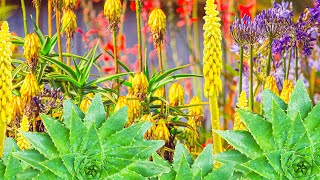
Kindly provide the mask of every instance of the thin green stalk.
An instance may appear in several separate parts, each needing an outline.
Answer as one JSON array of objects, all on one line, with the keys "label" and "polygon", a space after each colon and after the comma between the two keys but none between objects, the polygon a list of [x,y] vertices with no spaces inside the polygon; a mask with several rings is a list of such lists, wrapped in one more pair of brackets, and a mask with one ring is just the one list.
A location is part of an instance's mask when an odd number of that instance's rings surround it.
[{"label": "thin green stalk", "polygon": [[[71,37],[67,36],[66,41],[66,51],[69,55],[71,52]],[[69,57],[67,57],[67,66],[70,66],[71,64],[71,58]]]},{"label": "thin green stalk", "polygon": [[40,15],[41,17],[40,12],[40,0],[36,0],[35,9],[36,7],[36,24],[40,29]]},{"label": "thin green stalk", "polygon": [[141,31],[141,18],[140,13],[141,8],[140,6],[141,4],[140,0],[135,0],[136,4],[136,19],[137,29],[138,45],[138,57],[140,64],[140,69],[141,73],[143,70],[143,66],[144,62],[143,64],[142,52],[142,48]]},{"label": "thin green stalk", "polygon": [[239,86],[238,90],[238,94],[240,97],[240,93],[242,92],[242,81],[243,77],[242,79],[243,75],[243,51],[244,49],[242,45],[240,48],[240,59],[239,74],[239,80],[238,84]]},{"label": "thin green stalk", "polygon": [[269,76],[271,71],[271,67],[272,55],[272,47],[273,39],[270,39],[269,46],[269,51],[267,64],[267,68],[266,75]]},{"label": "thin green stalk", "polygon": [[[114,66],[116,74],[120,73],[119,72],[119,69],[117,59],[117,33],[116,29],[113,29],[113,38],[114,54]],[[116,90],[119,96],[119,88],[118,83],[119,85],[119,80],[117,77],[116,82],[117,86],[117,90]]]},{"label": "thin green stalk", "polygon": [[250,77],[249,92],[249,107],[252,112],[253,112],[254,109],[253,108],[254,101],[253,90],[253,45],[250,45]]},{"label": "thin green stalk", "polygon": [[[195,55],[196,59],[200,60],[200,56],[201,50],[199,42],[200,42],[199,39],[199,25],[198,21],[194,21],[192,25],[193,25],[193,32],[195,47]],[[192,17],[195,19],[199,18],[198,17],[198,0],[194,0],[192,12]],[[197,67],[200,68],[202,67]]]},{"label": "thin green stalk", "polygon": [[295,79],[297,82],[298,78],[298,49],[296,45],[295,47]]},{"label": "thin green stalk", "polygon": [[222,153],[222,143],[221,138],[218,134],[213,131],[216,130],[220,130],[220,121],[219,110],[217,98],[215,95],[209,97],[209,102],[211,117],[212,132],[213,140],[213,145],[214,143],[213,150],[214,154],[219,154],[221,151]]},{"label": "thin green stalk", "polygon": [[58,47],[59,61],[62,62],[63,62],[62,54],[62,50],[61,35],[61,31],[60,33],[61,29],[60,24],[61,14],[60,9],[59,11],[58,7],[56,7],[56,27],[58,43]]},{"label": "thin green stalk", "polygon": [[168,17],[169,21],[170,39],[170,46],[172,50],[172,58],[174,62],[175,67],[178,66],[180,66],[181,63],[179,61],[177,48],[176,44],[176,35],[175,31],[176,25],[176,20],[175,13],[173,5],[173,0],[169,0],[167,4],[168,8],[168,12],[169,16]]},{"label": "thin green stalk", "polygon": [[[285,51],[283,49],[282,54],[282,60],[284,72],[286,69],[286,59],[284,55]],[[284,74],[284,79],[285,77],[285,72]]]},{"label": "thin green stalk", "polygon": [[159,68],[161,72],[163,70],[162,55],[161,45],[163,45],[161,43],[158,43],[157,47],[158,45],[157,49],[158,47],[158,58]]},{"label": "thin green stalk", "polygon": [[52,37],[52,0],[48,0],[48,36],[51,37]]},{"label": "thin green stalk", "polygon": [[29,34],[28,33],[27,16],[26,18],[26,9],[24,0],[21,0],[21,5],[23,16],[24,30],[25,35]]},{"label": "thin green stalk", "polygon": [[289,57],[288,64],[285,75],[285,80],[287,80],[289,76],[290,69],[291,63],[292,53],[292,49],[291,47]]}]

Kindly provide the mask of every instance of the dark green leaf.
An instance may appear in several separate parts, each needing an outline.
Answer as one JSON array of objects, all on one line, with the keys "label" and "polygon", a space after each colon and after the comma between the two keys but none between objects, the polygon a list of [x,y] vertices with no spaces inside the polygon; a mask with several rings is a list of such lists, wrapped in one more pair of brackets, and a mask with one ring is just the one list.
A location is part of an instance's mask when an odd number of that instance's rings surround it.
[{"label": "dark green leaf", "polygon": [[187,161],[187,160],[184,155],[183,153],[178,165],[177,168],[176,180],[191,180],[193,179],[193,175],[191,170],[190,165]]},{"label": "dark green leaf", "polygon": [[87,133],[87,129],[83,122],[81,120],[78,116],[74,110],[75,109],[71,109],[71,112],[72,110],[70,121],[71,119],[70,136],[70,144],[73,150],[73,152],[77,152],[80,148],[82,144],[84,138]]},{"label": "dark green leaf", "polygon": [[66,178],[71,179],[71,175],[67,169],[64,165],[62,160],[61,157],[57,157],[57,158],[52,159],[42,162],[42,165],[45,166],[45,167],[56,175],[62,178]]},{"label": "dark green leaf", "polygon": [[74,111],[79,118],[82,119],[84,118],[84,115],[82,111],[69,99],[68,100],[64,100],[63,103],[63,113],[64,111],[63,115],[64,121],[63,121],[67,128],[70,128],[71,120],[72,112]]},{"label": "dark green leaf", "polygon": [[5,169],[4,178],[4,179],[8,180],[6,179],[11,179],[15,177],[16,177],[17,174],[23,171],[22,165],[21,164],[18,159],[17,159],[11,155],[9,155],[8,160],[7,168]]},{"label": "dark green leaf", "polygon": [[173,160],[173,165],[172,165],[174,170],[177,171],[178,171],[180,162],[182,159],[183,156],[189,164],[190,166],[193,162],[193,160],[186,148],[185,148],[184,144],[178,143],[176,146],[174,155]]},{"label": "dark green leaf", "polygon": [[137,173],[146,178],[156,177],[157,176],[163,173],[166,173],[170,171],[170,168],[165,167],[155,163],[147,161],[137,161],[129,166],[128,165],[128,169]]}]

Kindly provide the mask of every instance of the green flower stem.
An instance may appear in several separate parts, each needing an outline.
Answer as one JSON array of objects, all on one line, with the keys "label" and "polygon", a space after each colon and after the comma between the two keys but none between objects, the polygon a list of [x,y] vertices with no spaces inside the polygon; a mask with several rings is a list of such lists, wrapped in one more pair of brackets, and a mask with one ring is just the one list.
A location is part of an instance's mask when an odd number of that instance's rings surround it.
[{"label": "green flower stem", "polygon": [[[117,33],[116,29],[113,29],[113,39],[114,53],[113,57],[114,55],[114,66],[116,74],[120,73],[119,72],[119,69],[117,59]],[[117,88],[116,90],[119,96],[119,85],[118,87],[119,82],[119,78],[116,79],[116,84]]]},{"label": "green flower stem", "polygon": [[269,51],[267,64],[267,68],[266,75],[269,76],[271,71],[271,67],[272,55],[272,47],[273,39],[270,39],[269,46]]},{"label": "green flower stem", "polygon": [[292,49],[290,49],[289,60],[288,59],[288,64],[285,75],[285,80],[287,80],[289,75],[291,63],[292,53]]},{"label": "green flower stem", "polygon": [[21,0],[21,5],[23,16],[24,30],[25,35],[29,34],[28,33],[28,28],[26,14],[26,9],[24,0]]},{"label": "green flower stem", "polygon": [[239,66],[240,64],[239,69],[239,80],[238,84],[239,86],[238,90],[238,94],[239,96],[242,91],[242,81],[243,77],[242,79],[243,75],[243,51],[244,49],[242,45],[240,48],[240,62]]},{"label": "green flower stem", "polygon": [[63,62],[62,53],[62,49],[61,36],[61,32],[60,34],[61,29],[60,25],[61,13],[59,9],[57,4],[56,6],[58,7],[54,7],[56,8],[56,27],[58,43],[58,47],[59,61],[62,62]]},{"label": "green flower stem", "polygon": [[[71,37],[67,37],[66,40],[66,50],[69,55],[71,51]],[[71,64],[71,58],[69,57],[67,57],[67,66],[70,66]]]},{"label": "green flower stem", "polygon": [[[283,49],[282,54],[282,60],[284,72],[286,69],[286,58],[284,56],[285,51]],[[285,75],[284,73],[284,79],[285,77],[286,73]]]},{"label": "green flower stem", "polygon": [[298,49],[296,45],[295,49],[294,53],[295,51],[295,79],[297,82],[298,78]]},{"label": "green flower stem", "polygon": [[250,45],[250,77],[249,92],[249,107],[252,112],[253,112],[254,97],[253,94],[253,45]]},{"label": "green flower stem", "polygon": [[216,130],[220,130],[220,121],[219,110],[217,98],[215,95],[209,97],[209,102],[211,117],[212,132],[213,140],[213,144],[214,144],[213,148],[213,152],[214,154],[218,154],[218,153],[222,152],[222,143],[221,138],[218,134],[213,131]]},{"label": "green flower stem", "polygon": [[136,6],[136,19],[137,29],[138,45],[138,56],[140,64],[140,69],[141,73],[143,70],[143,66],[144,62],[143,64],[142,52],[142,48],[141,31],[141,18],[140,14],[141,6],[140,7],[141,3],[140,0],[135,0]]},{"label": "green flower stem", "polygon": [[41,17],[40,12],[40,0],[36,0],[36,6],[35,4],[36,12],[36,24],[38,27],[39,29],[40,27],[40,15]]}]

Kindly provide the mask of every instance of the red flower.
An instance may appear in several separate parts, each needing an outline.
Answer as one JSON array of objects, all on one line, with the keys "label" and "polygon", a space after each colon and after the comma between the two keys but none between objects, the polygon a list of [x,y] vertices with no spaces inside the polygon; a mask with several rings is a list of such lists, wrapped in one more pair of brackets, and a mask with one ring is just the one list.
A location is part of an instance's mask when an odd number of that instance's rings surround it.
[{"label": "red flower", "polygon": [[254,6],[254,3],[252,2],[248,3],[246,5],[240,4],[238,5],[238,9],[240,12],[240,16],[243,17],[245,15],[247,15],[251,17],[252,19],[251,14],[252,16],[251,11]]},{"label": "red flower", "polygon": [[105,67],[103,68],[104,72],[108,74],[109,73],[114,73],[115,70],[114,67],[108,66],[109,67]]},{"label": "red flower", "polygon": [[136,5],[135,1],[131,2],[130,3],[130,8],[132,11],[136,11]]}]

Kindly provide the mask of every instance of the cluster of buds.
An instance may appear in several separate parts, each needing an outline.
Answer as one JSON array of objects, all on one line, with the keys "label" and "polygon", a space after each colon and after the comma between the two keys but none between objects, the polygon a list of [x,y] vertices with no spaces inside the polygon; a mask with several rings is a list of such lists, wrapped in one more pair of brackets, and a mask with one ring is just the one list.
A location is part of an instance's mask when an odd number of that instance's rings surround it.
[{"label": "cluster of buds", "polygon": [[162,10],[158,8],[155,8],[151,13],[148,20],[148,24],[150,28],[154,42],[157,45],[163,42],[165,34],[166,34],[166,16]]},{"label": "cluster of buds", "polygon": [[23,104],[27,105],[26,104],[31,102],[33,98],[34,97],[38,95],[40,91],[40,88],[38,84],[36,76],[32,73],[28,73],[26,76],[24,81],[21,87],[20,92]]},{"label": "cluster of buds", "polygon": [[147,78],[144,74],[143,72],[139,72],[141,73],[136,73],[133,79],[131,80],[132,84],[132,93],[139,98],[143,99],[144,98],[146,97],[148,91],[149,85],[148,79]]},{"label": "cluster of buds", "polygon": [[[239,109],[249,110],[248,105],[248,101],[246,96],[246,92],[244,91],[242,91],[239,96],[238,99],[237,107],[236,110]],[[234,116],[234,125],[233,129],[236,130],[247,130],[247,129],[238,112],[236,112]]]},{"label": "cluster of buds", "polygon": [[173,83],[169,89],[169,101],[171,106],[178,106],[184,104],[184,90],[181,84],[177,83]]},{"label": "cluster of buds", "polygon": [[115,108],[115,112],[119,110],[125,106],[128,106],[128,121],[126,125],[126,127],[130,126],[134,121],[136,118],[140,117],[141,113],[141,104],[137,97],[131,94],[126,95],[128,96],[120,96],[118,99],[118,101]]},{"label": "cluster of buds", "polygon": [[23,109],[24,105],[20,96],[14,96],[12,102],[12,110],[13,108],[12,113],[13,123],[14,125],[18,123],[19,121],[20,123],[20,120],[23,114]]},{"label": "cluster of buds", "polygon": [[267,89],[271,90],[272,92],[278,96],[279,96],[279,91],[277,86],[276,81],[274,77],[275,76],[268,76],[265,83],[264,88]]},{"label": "cluster of buds", "polygon": [[[195,147],[198,137],[197,127],[196,122],[194,118],[195,117],[190,117],[188,121],[188,125],[190,125],[190,127],[185,128],[185,132],[186,136],[185,140],[186,140],[188,147],[193,148]],[[192,128],[192,129],[190,128],[191,126]]]},{"label": "cluster of buds", "polygon": [[291,81],[289,80],[285,80],[284,83],[282,91],[280,95],[280,97],[284,102],[288,103],[293,91],[294,87]]},{"label": "cluster of buds", "polygon": [[154,131],[154,139],[157,140],[166,140],[164,141],[169,142],[170,134],[169,130],[164,119],[160,119],[158,122],[158,123],[155,130]]},{"label": "cluster of buds", "polygon": [[119,24],[122,11],[122,7],[121,2],[120,0],[106,0],[104,6],[104,14],[106,18],[109,23],[110,28],[114,31],[118,28],[118,24]]},{"label": "cluster of buds", "polygon": [[[189,107],[189,110],[188,114],[192,116],[195,121],[197,125],[197,126],[201,126],[201,121],[203,120],[204,110],[202,105],[197,105],[199,106],[193,106]],[[197,96],[195,96],[191,99],[190,104],[191,105],[200,104],[201,102],[200,98]]]},{"label": "cluster of buds", "polygon": [[[154,91],[153,97],[161,98],[165,97],[165,88],[163,87],[158,88],[155,92]],[[156,105],[161,105],[162,103],[162,101],[160,100],[157,100],[153,101],[153,104]]]},{"label": "cluster of buds", "polygon": [[76,5],[77,1],[78,0],[63,0],[63,5],[65,9],[74,9]]},{"label": "cluster of buds", "polygon": [[[17,143],[18,147],[22,150],[28,150],[30,147],[30,142],[25,138],[21,132],[20,131],[17,135]],[[29,130],[30,125],[29,124],[28,118],[27,116],[23,116],[23,117],[21,121],[19,130],[24,132],[28,132]]]},{"label": "cluster of buds", "polygon": [[27,34],[24,40],[24,47],[23,45],[24,51],[24,55],[26,58],[27,63],[31,72],[34,72],[36,69],[39,57],[40,57],[40,51],[41,47],[39,38],[38,37],[35,33],[29,33],[31,34]]},{"label": "cluster of buds", "polygon": [[77,19],[75,13],[70,9],[66,9],[64,13],[62,19],[62,27],[64,28],[64,32],[65,32],[67,38],[72,38],[75,31],[77,27],[77,23],[76,21]]},{"label": "cluster of buds", "polygon": [[150,114],[146,114],[144,115],[140,118],[140,122],[145,122],[145,121],[153,123],[152,127],[148,130],[147,131],[144,136],[146,140],[147,139],[152,139],[154,135],[154,133],[156,129],[156,125],[154,120]]},{"label": "cluster of buds", "polygon": [[92,93],[88,93],[90,94],[87,94],[85,98],[81,101],[80,105],[80,109],[85,113],[88,109],[89,106],[91,105],[92,99],[94,96],[94,94]]}]

